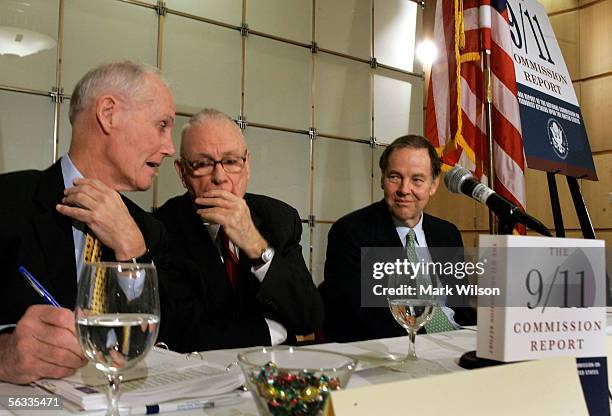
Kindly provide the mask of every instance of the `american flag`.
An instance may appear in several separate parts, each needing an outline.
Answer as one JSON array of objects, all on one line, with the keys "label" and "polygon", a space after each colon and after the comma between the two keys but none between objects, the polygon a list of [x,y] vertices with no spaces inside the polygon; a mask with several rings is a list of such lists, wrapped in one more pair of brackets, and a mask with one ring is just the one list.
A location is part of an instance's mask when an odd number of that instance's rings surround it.
[{"label": "american flag", "polygon": [[494,190],[525,209],[524,158],[519,109],[507,9],[505,0],[438,0],[436,7],[434,41],[438,49],[438,58],[432,66],[428,95],[426,117],[426,136],[437,147],[446,169],[458,164],[470,170],[482,181],[488,180],[485,175],[488,156],[485,110],[484,51],[490,49],[492,108],[492,124],[494,145],[495,175]]}]

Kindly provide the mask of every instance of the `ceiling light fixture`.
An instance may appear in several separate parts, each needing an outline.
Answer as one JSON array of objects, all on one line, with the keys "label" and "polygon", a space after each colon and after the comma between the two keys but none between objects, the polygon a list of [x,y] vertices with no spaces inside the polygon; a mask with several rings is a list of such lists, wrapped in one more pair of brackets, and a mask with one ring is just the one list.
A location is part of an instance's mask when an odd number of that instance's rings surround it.
[{"label": "ceiling light fixture", "polygon": [[52,38],[44,34],[37,32],[17,27],[11,26],[0,25],[0,55],[15,55],[22,57],[35,54],[41,51],[51,49],[55,47],[56,41]]}]

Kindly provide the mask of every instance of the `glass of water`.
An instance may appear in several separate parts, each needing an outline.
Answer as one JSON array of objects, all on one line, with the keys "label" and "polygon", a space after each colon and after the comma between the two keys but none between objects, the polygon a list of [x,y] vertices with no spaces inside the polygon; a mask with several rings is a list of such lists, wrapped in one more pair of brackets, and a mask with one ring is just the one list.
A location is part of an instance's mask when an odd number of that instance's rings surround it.
[{"label": "glass of water", "polygon": [[86,263],[79,279],[75,315],[78,338],[86,356],[108,378],[108,408],[107,415],[119,415],[119,387],[122,373],[142,360],[155,343],[159,329],[160,311],[157,276],[155,266],[151,264],[108,262]]},{"label": "glass of water", "polygon": [[395,320],[407,331],[409,342],[407,355],[396,359],[390,368],[397,371],[410,372],[415,377],[445,372],[444,368],[437,363],[417,358],[415,341],[417,332],[432,319],[433,312],[438,305],[438,301],[431,291],[426,289],[430,286],[429,280],[422,276],[410,277],[405,275],[401,276],[389,276],[388,285],[388,306]]}]

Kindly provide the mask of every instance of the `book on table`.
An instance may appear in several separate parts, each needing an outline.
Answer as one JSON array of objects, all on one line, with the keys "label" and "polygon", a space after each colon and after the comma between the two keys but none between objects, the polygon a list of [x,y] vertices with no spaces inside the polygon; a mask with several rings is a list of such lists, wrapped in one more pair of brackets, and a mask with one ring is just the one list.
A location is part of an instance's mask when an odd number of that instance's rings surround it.
[{"label": "book on table", "polygon": [[[185,355],[154,347],[143,361],[124,373],[121,385],[120,407],[131,407],[164,402],[177,399],[213,396],[231,392],[244,384],[244,377],[237,365],[224,366],[196,358],[188,359]],[[106,400],[107,380],[104,374],[90,363],[71,376],[61,379],[41,379],[34,384],[52,393],[61,395],[66,400],[85,410],[92,410],[105,408],[107,404]]]}]

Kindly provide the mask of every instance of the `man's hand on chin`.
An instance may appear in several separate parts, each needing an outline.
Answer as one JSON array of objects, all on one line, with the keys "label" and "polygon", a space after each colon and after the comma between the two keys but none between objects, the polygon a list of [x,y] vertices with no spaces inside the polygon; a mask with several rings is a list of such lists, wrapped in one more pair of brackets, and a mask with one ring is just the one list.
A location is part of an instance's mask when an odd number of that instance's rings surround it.
[{"label": "man's hand on chin", "polygon": [[196,205],[208,207],[196,210],[198,214],[203,220],[220,224],[231,241],[246,253],[249,258],[255,258],[259,257],[268,244],[258,231],[253,222],[249,208],[244,199],[224,190],[212,190],[204,193],[203,196],[195,199]]}]

